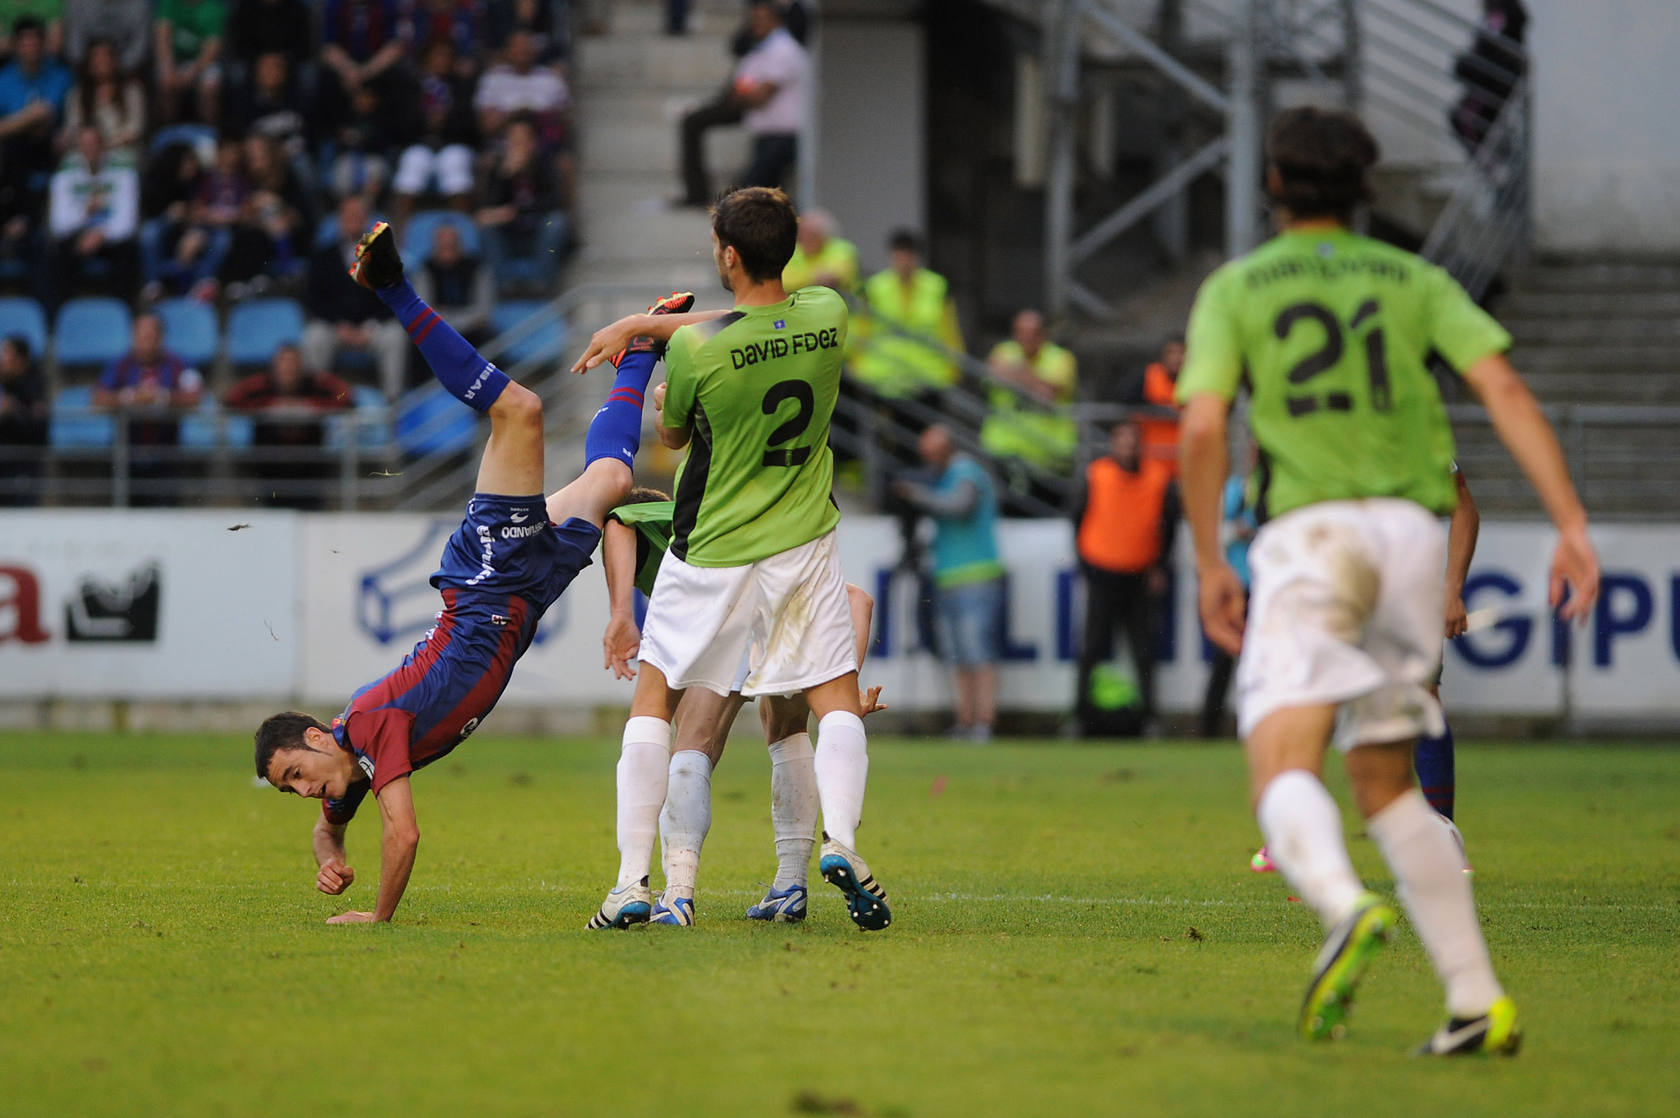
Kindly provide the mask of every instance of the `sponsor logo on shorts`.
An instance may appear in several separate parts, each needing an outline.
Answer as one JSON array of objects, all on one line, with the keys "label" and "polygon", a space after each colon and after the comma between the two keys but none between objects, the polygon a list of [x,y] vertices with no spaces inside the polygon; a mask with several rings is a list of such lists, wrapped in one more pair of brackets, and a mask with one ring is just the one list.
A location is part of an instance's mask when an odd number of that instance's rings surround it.
[{"label": "sponsor logo on shorts", "polygon": [[480,719],[475,717],[469,720],[460,730],[458,736],[458,741],[464,740],[474,732],[480,723]]},{"label": "sponsor logo on shorts", "polygon": [[528,538],[543,532],[547,526],[543,524],[530,524],[521,526],[503,526],[500,530],[500,536],[504,539],[519,539]]},{"label": "sponsor logo on shorts", "polygon": [[528,513],[522,510],[518,510],[510,513],[509,520],[515,524],[521,524],[525,522],[528,517]]}]

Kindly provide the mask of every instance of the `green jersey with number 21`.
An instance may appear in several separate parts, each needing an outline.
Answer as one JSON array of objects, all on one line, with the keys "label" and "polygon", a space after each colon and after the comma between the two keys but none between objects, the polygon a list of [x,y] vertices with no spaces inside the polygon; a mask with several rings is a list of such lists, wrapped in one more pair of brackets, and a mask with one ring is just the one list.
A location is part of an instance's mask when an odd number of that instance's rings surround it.
[{"label": "green jersey with number 21", "polygon": [[666,350],[667,387],[662,419],[667,428],[692,424],[692,444],[676,478],[670,554],[692,565],[706,567],[741,566],[814,540],[836,527],[840,514],[832,499],[833,464],[827,436],[839,389],[849,313],[842,297],[827,287],[807,287],[770,306],[740,307],[716,320],[676,330]]},{"label": "green jersey with number 21", "polygon": [[1327,500],[1387,497],[1409,499],[1438,514],[1449,514],[1457,501],[1451,474],[1454,441],[1438,388],[1426,364],[1436,354],[1457,372],[1510,346],[1511,338],[1445,271],[1412,254],[1342,229],[1288,231],[1216,271],[1201,287],[1189,320],[1185,363],[1175,390],[1180,403],[1208,392],[1230,401],[1245,378],[1251,394],[1250,424],[1260,451],[1260,519]]}]

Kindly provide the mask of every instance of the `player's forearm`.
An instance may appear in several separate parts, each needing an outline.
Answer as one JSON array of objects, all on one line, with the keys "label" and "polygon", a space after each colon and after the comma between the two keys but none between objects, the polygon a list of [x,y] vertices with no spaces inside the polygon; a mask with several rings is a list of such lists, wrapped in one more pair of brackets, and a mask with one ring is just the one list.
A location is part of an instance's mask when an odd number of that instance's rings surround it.
[{"label": "player's forearm", "polygon": [[1459,503],[1450,521],[1448,541],[1447,586],[1452,593],[1461,593],[1467,578],[1479,534],[1479,513],[1473,501],[1469,499],[1467,493],[1461,489]]},{"label": "player's forearm", "polygon": [[374,915],[376,921],[390,921],[401,900],[410,877],[416,856],[419,837],[417,830],[411,831],[387,827],[382,844],[381,869],[377,903]]},{"label": "player's forearm", "polygon": [[1529,389],[1514,372],[1490,378],[1484,383],[1473,381],[1496,432],[1536,491],[1553,524],[1562,532],[1584,531],[1587,520],[1586,513],[1570,478],[1566,462],[1554,432]]},{"label": "player's forearm", "polygon": [[628,316],[620,321],[622,325],[633,329],[635,336],[647,336],[659,340],[668,340],[680,327],[712,321],[729,312],[723,308],[704,311],[692,311],[679,314],[640,314]]},{"label": "player's forearm", "polygon": [[318,866],[324,866],[331,862],[344,863],[347,857],[343,840],[346,828],[341,824],[333,824],[322,818],[317,823],[313,832],[313,850]]},{"label": "player's forearm", "polygon": [[603,564],[611,615],[633,616],[633,595],[636,560],[635,530],[614,520],[608,520],[603,543]]},{"label": "player's forearm", "polygon": [[1221,495],[1229,465],[1224,402],[1213,396],[1197,396],[1190,401],[1181,430],[1180,444],[1181,480],[1185,518],[1190,527],[1198,569],[1225,561],[1220,545]]}]

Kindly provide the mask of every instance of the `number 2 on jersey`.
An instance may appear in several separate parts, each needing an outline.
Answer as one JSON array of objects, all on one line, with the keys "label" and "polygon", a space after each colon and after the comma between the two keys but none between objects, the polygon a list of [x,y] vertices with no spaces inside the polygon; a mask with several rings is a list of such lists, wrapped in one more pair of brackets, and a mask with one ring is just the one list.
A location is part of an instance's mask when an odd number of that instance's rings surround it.
[{"label": "number 2 on jersey", "polygon": [[802,380],[785,380],[772,385],[765,393],[761,406],[765,416],[775,416],[783,403],[792,400],[796,405],[795,413],[770,433],[762,461],[763,466],[793,467],[802,465],[810,458],[811,446],[787,447],[777,445],[790,442],[804,433],[814,414],[814,393],[810,383]]},{"label": "number 2 on jersey", "polygon": [[[1286,340],[1300,322],[1315,322],[1325,333],[1324,345],[1299,360],[1289,371],[1288,380],[1292,386],[1302,386],[1338,365],[1345,354],[1346,342],[1344,331],[1333,311],[1319,303],[1303,302],[1285,307],[1274,320],[1273,331],[1279,340]],[[1388,412],[1393,404],[1382,327],[1378,324],[1366,333],[1363,339],[1371,407],[1378,412]],[[1346,412],[1352,410],[1352,396],[1346,391],[1330,391],[1322,397],[1311,395],[1293,395],[1286,397],[1286,406],[1291,417],[1305,416],[1320,410]],[[1361,303],[1348,327],[1348,332],[1355,331],[1380,312],[1378,301],[1373,298]]]}]

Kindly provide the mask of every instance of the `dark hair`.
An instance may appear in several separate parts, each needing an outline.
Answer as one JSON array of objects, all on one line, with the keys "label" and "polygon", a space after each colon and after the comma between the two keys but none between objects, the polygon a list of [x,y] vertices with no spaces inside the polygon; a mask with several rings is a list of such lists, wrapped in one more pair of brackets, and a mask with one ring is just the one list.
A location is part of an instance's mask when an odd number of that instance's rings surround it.
[{"label": "dark hair", "polygon": [[12,28],[12,37],[15,38],[27,32],[32,32],[44,38],[46,30],[44,22],[36,15],[24,14],[15,19]]},{"label": "dark hair", "polygon": [[254,736],[256,774],[266,780],[270,763],[276,753],[286,750],[307,748],[304,739],[304,732],[311,727],[330,732],[328,727],[312,716],[294,711],[287,711],[268,717],[257,729]]},{"label": "dark hair", "polygon": [[1379,160],[1379,145],[1358,118],[1349,112],[1305,106],[1285,110],[1276,117],[1268,134],[1266,147],[1268,164],[1277,171],[1277,180],[1272,199],[1295,219],[1331,217],[1347,220],[1356,204],[1372,198],[1366,172]]},{"label": "dark hair", "polygon": [[1185,334],[1178,332],[1174,332],[1169,334],[1163,339],[1162,344],[1163,349],[1167,346],[1177,344],[1175,345],[1184,346],[1186,342]]},{"label": "dark hair", "polygon": [[29,340],[24,334],[10,334],[0,339],[0,343],[7,344],[15,348],[25,362],[31,361],[33,355]]},{"label": "dark hair", "polygon": [[798,227],[797,217],[788,196],[781,189],[765,187],[747,187],[732,191],[718,201],[712,211],[712,228],[721,246],[734,248],[747,275],[755,281],[766,281],[778,278],[794,252]]},{"label": "dark hair", "polygon": [[629,492],[626,498],[619,504],[626,505],[666,501],[671,500],[670,495],[655,488],[644,486],[634,486]]},{"label": "dark hair", "polygon": [[912,252],[920,256],[923,250],[922,238],[916,231],[908,228],[899,228],[891,233],[888,242],[889,251],[904,250]]}]

